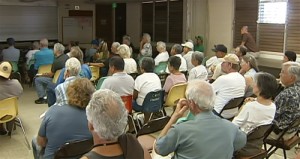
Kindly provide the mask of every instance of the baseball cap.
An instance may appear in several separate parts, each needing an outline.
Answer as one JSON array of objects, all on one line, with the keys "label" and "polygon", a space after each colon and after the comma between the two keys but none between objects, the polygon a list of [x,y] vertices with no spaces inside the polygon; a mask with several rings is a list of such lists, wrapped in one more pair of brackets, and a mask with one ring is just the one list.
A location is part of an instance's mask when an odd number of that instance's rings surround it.
[{"label": "baseball cap", "polygon": [[227,53],[227,47],[222,44],[217,44],[219,45],[214,45],[214,49],[211,50],[215,52],[220,51],[226,53]]},{"label": "baseball cap", "polygon": [[203,41],[203,37],[199,35],[194,37],[196,38],[194,39],[199,39]]},{"label": "baseball cap", "polygon": [[9,76],[10,76],[12,71],[12,67],[10,63],[5,61],[5,62],[0,63],[0,76],[4,77],[5,78],[9,78]]},{"label": "baseball cap", "polygon": [[240,62],[238,57],[234,54],[229,54],[224,57],[224,62],[228,62],[234,64],[239,64],[239,62]]},{"label": "baseball cap", "polygon": [[193,43],[191,42],[187,42],[183,44],[180,44],[184,47],[187,47],[191,49],[195,48],[194,47]]},{"label": "baseball cap", "polygon": [[92,39],[91,44],[98,45],[99,45],[99,44],[98,40],[93,40]]}]

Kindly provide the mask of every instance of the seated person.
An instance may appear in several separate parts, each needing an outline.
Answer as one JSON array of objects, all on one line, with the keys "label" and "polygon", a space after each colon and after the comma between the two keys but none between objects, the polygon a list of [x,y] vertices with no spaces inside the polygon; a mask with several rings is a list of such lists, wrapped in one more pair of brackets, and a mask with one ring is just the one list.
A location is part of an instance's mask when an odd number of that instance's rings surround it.
[{"label": "seated person", "polygon": [[167,77],[164,85],[163,88],[166,94],[168,94],[171,88],[175,85],[179,83],[184,83],[186,82],[186,78],[184,74],[179,71],[179,68],[181,64],[181,60],[180,57],[175,56],[171,56],[168,61],[168,68],[171,74]]},{"label": "seated person", "polygon": [[[299,119],[300,117],[300,109],[299,105],[300,101],[300,64],[296,62],[294,62],[288,61],[290,62],[283,63],[282,68],[280,75],[280,80],[285,89],[279,93],[276,97],[274,101],[274,102],[277,107],[276,113],[275,114],[274,123],[277,128],[268,136],[271,138],[276,139],[282,134],[282,130],[288,127],[295,119]],[[287,133],[283,136],[284,140],[287,140],[293,137],[297,133],[299,129],[297,128],[293,128],[289,130],[288,129]]]},{"label": "seated person", "polygon": [[15,48],[15,42],[14,38],[7,38],[7,40],[6,40],[9,47],[7,49],[3,49],[2,51],[2,55],[1,53],[0,56],[2,56],[2,60],[1,59],[0,57],[1,62],[2,61],[15,62],[18,62],[20,57],[20,50]]},{"label": "seated person", "polygon": [[[253,92],[257,97],[255,101],[251,101],[246,103],[242,108],[238,115],[234,118],[232,122],[238,126],[243,131],[247,134],[257,127],[263,125],[271,124],[273,120],[275,115],[276,107],[272,100],[272,99],[276,92],[277,87],[277,83],[276,78],[272,75],[268,73],[257,73],[254,77]],[[251,143],[247,143],[246,147],[242,148],[237,154],[239,156],[251,156],[256,154],[260,152],[263,143],[262,139],[260,140],[252,140]]]},{"label": "seated person", "polygon": [[[68,104],[61,106],[54,105],[50,107],[46,113],[44,118],[41,124],[37,137],[32,140],[32,145],[34,157],[35,159],[44,158],[53,158],[56,151],[63,145],[67,142],[78,140],[90,139],[93,137],[89,131],[87,118],[85,109],[88,104],[95,89],[92,83],[88,79],[84,78],[79,78],[70,84],[67,89]],[[44,148],[44,154],[42,152]]]},{"label": "seated person", "polygon": [[194,67],[192,63],[191,62],[192,54],[194,51],[193,52],[194,46],[192,42],[187,42],[183,44],[181,44],[183,47],[183,54],[182,52],[183,57],[186,61],[187,66],[187,70],[188,72]]},{"label": "seated person", "polygon": [[166,50],[166,44],[164,42],[160,41],[156,43],[158,44],[157,45],[156,48],[158,52],[158,54],[155,58],[154,60],[155,62],[155,66],[159,65],[160,62],[164,62],[168,61],[169,55],[167,51]]},{"label": "seated person", "polygon": [[92,40],[91,43],[91,48],[87,49],[85,53],[85,56],[84,61],[87,62],[91,62],[92,60],[92,58],[97,51],[99,45],[99,41],[97,40]]},{"label": "seated person", "polygon": [[[182,46],[179,44],[174,44],[171,49],[170,54],[170,56],[175,56],[180,57],[181,61],[181,66],[180,64],[179,71],[182,72],[186,72],[187,70],[187,65],[186,61],[181,54],[182,52]],[[168,66],[166,69],[166,73],[168,73],[169,75],[170,71],[168,70]]]},{"label": "seated person", "polygon": [[244,46],[239,46],[235,48],[234,52],[238,57],[240,61],[243,59],[241,58],[247,54],[247,48]]},{"label": "seated person", "polygon": [[124,61],[121,57],[117,56],[113,56],[115,57],[110,58],[109,67],[109,71],[112,76],[107,77],[103,82],[100,89],[109,89],[117,93],[121,96],[126,96],[131,95],[133,94],[134,86],[134,80],[131,76],[124,72]]},{"label": "seated person", "polygon": [[[5,61],[1,62],[0,63],[0,89],[1,87],[0,96],[0,100],[3,100],[12,97],[18,97],[23,93],[23,89],[19,81],[15,79],[10,79],[10,78],[12,71],[12,66],[9,62]],[[8,130],[8,133],[11,133],[9,132],[10,130],[11,132],[14,121],[15,120],[9,121],[11,122],[6,123],[6,131],[3,123],[0,123],[0,135],[6,135]],[[2,116],[1,117],[2,119]]]},{"label": "seated person", "polygon": [[122,57],[124,60],[125,64],[124,68],[124,72],[128,74],[135,73],[137,73],[137,65],[136,61],[132,58],[131,57],[130,49],[129,48],[126,44],[123,44],[119,46],[117,50],[119,51],[117,51],[121,58]]},{"label": "seated person", "polygon": [[196,51],[192,54],[192,63],[195,67],[190,70],[188,78],[188,81],[190,81],[194,79],[208,80],[207,79],[208,73],[206,69],[202,64],[202,62],[204,58],[204,57],[203,53]]},{"label": "seated person", "polygon": [[[223,75],[216,79],[217,80],[212,83],[212,85],[216,94],[216,99],[214,107],[214,113],[219,114],[223,108],[230,100],[234,98],[243,97],[245,93],[245,89],[246,85],[244,77],[239,73],[238,74],[239,65],[239,61],[238,57],[234,54],[229,54],[224,57],[224,61],[221,65],[222,72],[223,71],[227,75]],[[226,110],[221,113],[222,117],[227,118],[231,118],[235,116],[238,112],[238,108],[234,108],[232,109]]]},{"label": "seated person", "polygon": [[210,80],[210,83],[212,83],[219,77],[227,73],[223,72],[222,67],[221,65],[224,60],[224,58],[227,54],[227,48],[226,46],[222,44],[219,44],[214,46],[214,49],[211,50],[214,51],[216,56],[215,57],[217,58],[213,58],[213,57],[208,60],[207,63],[210,62],[210,59],[215,59],[213,60],[211,66],[207,69],[209,69],[209,71],[213,72],[213,74]]},{"label": "seated person", "polygon": [[[66,60],[69,58],[66,54],[64,54],[65,47],[61,44],[60,43],[56,43],[54,46],[54,53],[56,57],[52,65],[51,72],[48,73],[44,73],[36,78],[35,79],[35,84],[38,97],[37,101],[36,99],[35,102],[37,104],[42,104],[47,103],[47,100],[43,98],[47,97],[46,96],[46,89],[50,83],[53,86],[52,79],[56,71],[62,69],[65,65]],[[38,51],[35,55],[35,58],[39,53]]]},{"label": "seated person", "polygon": [[144,33],[142,37],[142,40],[140,42],[140,54],[138,55],[138,59],[141,60],[142,60],[143,57],[152,57],[152,50],[151,41],[151,37],[148,33]]},{"label": "seated person", "polygon": [[200,36],[195,36],[196,42],[195,40],[194,51],[204,52],[203,37],[199,35]]},{"label": "seated person", "polygon": [[142,111],[142,105],[145,97],[149,92],[157,90],[162,89],[161,84],[161,82],[158,76],[154,73],[153,74],[154,68],[154,60],[150,57],[144,57],[142,60],[140,68],[142,74],[137,77],[135,81],[134,87],[133,100],[134,98],[133,105],[133,109],[136,111]]},{"label": "seated person", "polygon": [[243,75],[246,81],[246,84],[245,97],[249,97],[253,95],[252,86],[253,80],[256,73],[259,72],[258,66],[256,58],[252,55],[250,54],[246,54],[248,55],[244,55],[241,59],[243,60],[240,63],[240,68],[239,72]]},{"label": "seated person", "polygon": [[[231,159],[234,151],[241,149],[246,144],[246,134],[240,130],[239,130],[237,126],[226,120],[220,118],[212,113],[214,104],[215,96],[212,86],[207,82],[200,80],[194,80],[189,82],[186,91],[186,95],[187,99],[181,99],[177,104],[176,109],[171,117],[171,118],[158,137],[154,147],[155,152],[160,155],[165,156],[173,152],[174,152],[174,159],[198,159],[202,158],[211,159],[220,159],[224,158]],[[174,125],[178,118],[182,117],[188,109],[195,116],[195,120],[191,120],[178,124]]]},{"label": "seated person", "polygon": [[284,63],[290,61],[294,61],[295,62],[297,58],[297,56],[295,52],[291,51],[287,51],[284,53],[283,62]]},{"label": "seated person", "polygon": [[86,113],[88,121],[88,125],[89,129],[93,136],[94,145],[91,151],[83,155],[82,159],[100,159],[104,158],[125,159],[144,159],[144,153],[143,149],[134,136],[127,134],[123,134],[126,127],[128,118],[127,117],[127,112],[123,102],[118,94],[112,91],[107,89],[102,89],[104,90],[99,90],[94,93],[90,102],[86,109]]}]

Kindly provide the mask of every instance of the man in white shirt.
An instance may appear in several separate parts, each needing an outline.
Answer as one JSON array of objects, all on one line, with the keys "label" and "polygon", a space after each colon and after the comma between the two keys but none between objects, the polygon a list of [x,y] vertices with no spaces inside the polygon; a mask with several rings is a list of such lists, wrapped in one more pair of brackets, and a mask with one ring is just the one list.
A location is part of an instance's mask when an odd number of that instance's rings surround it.
[{"label": "man in white shirt", "polygon": [[[179,71],[182,72],[186,72],[187,70],[187,63],[186,61],[181,54],[182,52],[182,46],[179,44],[174,44],[171,49],[170,54],[171,56],[175,56],[180,57],[181,61],[181,66],[180,64]],[[166,71],[167,73],[171,73],[170,72],[167,66]]]},{"label": "man in white shirt", "polygon": [[141,63],[141,70],[142,74],[137,77],[134,84],[134,88],[133,99],[135,100],[133,103],[133,109],[136,111],[142,111],[142,105],[145,97],[149,92],[157,90],[162,89],[161,84],[161,82],[158,76],[154,73],[153,74],[154,66],[154,60],[150,57],[144,57]]},{"label": "man in white shirt", "polygon": [[183,55],[184,53],[183,57],[186,61],[187,65],[187,70],[189,71],[194,67],[191,61],[192,57],[193,49],[194,47],[192,42],[187,42],[181,45],[184,47],[183,50]]},{"label": "man in white shirt", "polygon": [[214,46],[214,49],[211,50],[214,51],[216,55],[217,59],[215,62],[209,69],[213,71],[213,75],[210,82],[212,83],[214,81],[220,76],[226,74],[226,73],[222,71],[221,66],[222,63],[224,59],[223,59],[227,53],[227,47],[222,44],[219,44]]},{"label": "man in white shirt", "polygon": [[[216,94],[216,99],[215,103],[214,108],[215,113],[219,114],[223,108],[231,99],[244,96],[246,84],[245,82],[245,78],[238,72],[239,65],[239,61],[238,57],[234,54],[229,54],[224,57],[224,62],[221,63],[223,73],[224,72],[228,74],[220,76],[217,80],[212,83],[212,85]],[[221,115],[225,118],[230,118],[234,117],[237,113],[238,111],[237,107],[233,109],[223,111]]]},{"label": "man in white shirt", "polygon": [[155,60],[155,66],[159,65],[160,62],[167,62],[169,58],[169,55],[167,51],[166,50],[166,44],[164,42],[160,41],[158,42],[157,43],[157,47],[156,45],[157,51],[160,53],[155,57],[154,62]]}]

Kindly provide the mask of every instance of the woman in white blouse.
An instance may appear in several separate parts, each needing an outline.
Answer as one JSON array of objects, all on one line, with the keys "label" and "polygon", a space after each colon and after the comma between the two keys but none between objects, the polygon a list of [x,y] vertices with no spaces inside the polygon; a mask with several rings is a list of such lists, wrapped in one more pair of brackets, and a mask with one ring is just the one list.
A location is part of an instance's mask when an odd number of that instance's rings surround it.
[{"label": "woman in white blouse", "polygon": [[137,65],[136,61],[132,58],[131,57],[130,48],[125,44],[120,45],[117,49],[117,52],[120,56],[121,57],[124,59],[125,64],[124,68],[124,72],[128,73],[126,74],[137,73]]}]

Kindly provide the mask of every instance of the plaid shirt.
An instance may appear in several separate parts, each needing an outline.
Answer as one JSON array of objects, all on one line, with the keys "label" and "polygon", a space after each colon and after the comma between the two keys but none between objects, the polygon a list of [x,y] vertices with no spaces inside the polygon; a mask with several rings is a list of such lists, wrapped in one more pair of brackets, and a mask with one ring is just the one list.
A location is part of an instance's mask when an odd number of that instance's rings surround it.
[{"label": "plaid shirt", "polygon": [[66,92],[68,85],[76,79],[79,77],[76,76],[70,76],[72,77],[68,77],[64,82],[64,83],[59,84],[55,89],[56,98],[56,102],[55,105],[59,105],[60,106],[68,104],[68,100]]},{"label": "plaid shirt", "polygon": [[[278,128],[282,130],[283,129],[287,128],[290,124],[291,122],[300,117],[300,82],[296,82],[296,83],[286,88],[275,98],[275,102],[277,109],[275,115],[274,122]],[[294,128],[289,130],[288,129],[288,133],[296,132],[299,128]]]}]

